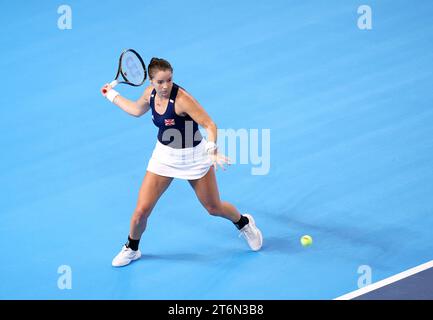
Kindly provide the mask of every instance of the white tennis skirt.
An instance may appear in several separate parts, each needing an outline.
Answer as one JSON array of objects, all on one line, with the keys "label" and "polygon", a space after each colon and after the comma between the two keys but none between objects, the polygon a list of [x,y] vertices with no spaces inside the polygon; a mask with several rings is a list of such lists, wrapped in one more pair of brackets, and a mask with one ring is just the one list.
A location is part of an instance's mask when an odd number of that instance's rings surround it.
[{"label": "white tennis skirt", "polygon": [[158,175],[189,180],[199,179],[205,175],[212,165],[212,162],[205,150],[206,141],[204,138],[197,146],[188,148],[176,149],[163,144],[157,140],[156,144],[151,157],[148,163],[147,170]]}]

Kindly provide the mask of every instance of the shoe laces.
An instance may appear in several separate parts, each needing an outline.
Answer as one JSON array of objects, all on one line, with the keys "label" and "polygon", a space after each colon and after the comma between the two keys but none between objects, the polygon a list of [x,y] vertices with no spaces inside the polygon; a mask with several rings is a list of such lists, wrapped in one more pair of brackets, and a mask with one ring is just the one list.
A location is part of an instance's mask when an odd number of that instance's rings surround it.
[{"label": "shoe laces", "polygon": [[121,253],[124,254],[131,255],[133,252],[133,250],[125,246],[125,247],[122,248]]},{"label": "shoe laces", "polygon": [[250,225],[248,223],[240,232],[239,237],[240,237],[244,236],[247,240],[251,240],[254,236],[254,232]]}]

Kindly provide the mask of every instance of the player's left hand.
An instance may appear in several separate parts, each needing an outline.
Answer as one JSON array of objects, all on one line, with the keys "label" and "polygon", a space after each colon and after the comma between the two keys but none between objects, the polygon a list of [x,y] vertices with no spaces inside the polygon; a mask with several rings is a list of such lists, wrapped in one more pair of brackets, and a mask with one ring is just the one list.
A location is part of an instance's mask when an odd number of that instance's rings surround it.
[{"label": "player's left hand", "polygon": [[227,157],[224,155],[217,152],[218,153],[212,154],[209,155],[215,170],[217,171],[218,167],[217,165],[218,165],[225,171],[226,169],[225,164],[229,166],[231,165],[231,160]]}]

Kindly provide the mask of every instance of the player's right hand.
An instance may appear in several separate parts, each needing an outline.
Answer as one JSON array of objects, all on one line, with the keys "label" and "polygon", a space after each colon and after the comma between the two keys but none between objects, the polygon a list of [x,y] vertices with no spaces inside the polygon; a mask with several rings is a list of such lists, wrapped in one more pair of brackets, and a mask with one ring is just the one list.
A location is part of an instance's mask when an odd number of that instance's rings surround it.
[{"label": "player's right hand", "polygon": [[109,91],[113,88],[112,87],[109,83],[106,83],[101,89],[101,94],[105,97],[108,92]]}]

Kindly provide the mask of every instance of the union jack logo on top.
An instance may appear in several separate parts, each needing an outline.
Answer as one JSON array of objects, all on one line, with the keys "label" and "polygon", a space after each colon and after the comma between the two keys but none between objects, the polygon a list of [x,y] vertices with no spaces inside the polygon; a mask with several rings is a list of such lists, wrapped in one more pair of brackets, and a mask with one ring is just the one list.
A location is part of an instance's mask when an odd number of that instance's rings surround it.
[{"label": "union jack logo on top", "polygon": [[174,126],[175,124],[175,120],[173,119],[164,119],[165,126]]}]

